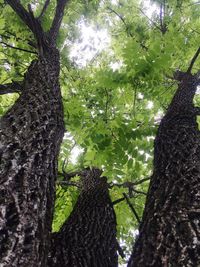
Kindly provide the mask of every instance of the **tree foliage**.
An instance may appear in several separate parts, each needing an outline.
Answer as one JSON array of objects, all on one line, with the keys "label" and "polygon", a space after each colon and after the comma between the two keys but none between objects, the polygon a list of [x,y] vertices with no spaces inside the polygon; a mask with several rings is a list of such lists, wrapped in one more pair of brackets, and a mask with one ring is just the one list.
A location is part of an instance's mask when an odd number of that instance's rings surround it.
[{"label": "tree foliage", "polygon": [[[149,3],[156,9],[150,15],[144,1],[129,0],[121,0],[87,1],[77,0],[71,2],[66,10],[58,40],[58,46],[61,52],[61,82],[65,119],[65,125],[67,132],[63,140],[59,158],[59,174],[57,188],[53,230],[58,231],[74,207],[79,191],[77,187],[70,184],[65,178],[66,173],[77,172],[86,167],[93,166],[103,169],[103,175],[108,177],[110,185],[110,194],[113,202],[123,197],[125,199],[115,205],[117,220],[118,237],[126,254],[130,254],[133,238],[136,234],[138,226],[138,221],[123,195],[125,193],[140,219],[141,218],[148,185],[148,179],[141,183],[137,181],[150,177],[152,170],[152,164],[153,142],[158,124],[170,101],[177,86],[176,82],[173,78],[173,74],[176,69],[187,70],[191,59],[199,45],[199,35],[200,21],[199,16],[200,8],[199,1],[153,0]],[[28,30],[7,4],[2,0],[0,4],[0,59],[1,63],[0,76],[0,84],[9,83],[13,81],[20,82],[29,64],[36,57],[33,37]],[[92,45],[92,39],[89,47],[82,46],[82,51],[73,59],[70,54],[74,47],[82,44],[83,37],[80,30],[82,24],[91,26],[96,32],[106,29],[109,40],[102,51]],[[17,93],[0,96],[0,116],[5,113],[18,97]],[[48,30],[52,19],[55,1],[51,1],[44,16],[41,17],[43,27]],[[35,14],[39,16],[45,1],[31,1]],[[80,148],[79,157],[75,162],[71,160],[73,150]],[[85,59],[88,51],[95,54],[91,61]],[[77,185],[79,180],[77,176],[69,181]],[[194,72],[199,69],[200,62],[196,62]],[[30,1],[22,1],[25,7]]]}]

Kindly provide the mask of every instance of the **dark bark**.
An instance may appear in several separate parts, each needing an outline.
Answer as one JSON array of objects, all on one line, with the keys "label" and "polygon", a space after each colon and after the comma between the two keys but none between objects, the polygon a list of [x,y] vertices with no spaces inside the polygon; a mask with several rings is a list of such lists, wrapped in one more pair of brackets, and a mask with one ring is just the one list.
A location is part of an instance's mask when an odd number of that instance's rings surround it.
[{"label": "dark bark", "polygon": [[149,266],[160,267],[162,266],[167,267],[199,266],[200,262],[200,177],[200,135],[196,121],[196,117],[198,109],[193,106],[193,99],[197,85],[199,82],[197,76],[193,76],[189,72],[185,73],[179,72],[176,78],[180,81],[177,91],[165,115],[160,124],[154,144],[154,171],[150,183],[145,209],[139,231],[139,236],[137,240],[131,257],[128,266],[141,267]]},{"label": "dark bark", "polygon": [[39,54],[38,59],[32,62],[24,78],[23,85],[23,89],[19,98],[14,105],[5,115],[1,120],[0,135],[0,266],[3,267],[41,267],[45,267],[48,253],[48,248],[50,237],[54,200],[55,180],[57,173],[57,158],[64,131],[62,99],[59,84],[59,53],[55,47],[55,43],[49,44],[49,37],[42,30],[41,26],[31,13],[25,10],[19,1],[8,0],[8,2],[15,11],[29,27],[33,32],[37,40]]},{"label": "dark bark", "polygon": [[61,228],[60,232],[53,235],[51,253],[49,256],[49,267],[116,267],[118,259],[117,254],[118,244],[116,238],[116,220],[114,210],[109,195],[107,182],[105,177],[100,178],[101,172],[97,169],[83,171],[81,176],[82,184],[82,190],[73,211],[70,216]]},{"label": "dark bark", "polygon": [[56,161],[63,134],[63,115],[60,91],[58,82],[59,68],[59,56],[56,50],[48,56],[40,58],[32,63],[25,77],[24,85],[24,89],[20,97],[12,108],[1,120],[1,143],[0,147],[1,171],[0,197],[1,213],[0,265],[3,266],[45,266],[46,243],[48,243],[48,236],[51,229],[52,215],[52,210],[54,198],[54,181],[57,173],[56,166]]}]

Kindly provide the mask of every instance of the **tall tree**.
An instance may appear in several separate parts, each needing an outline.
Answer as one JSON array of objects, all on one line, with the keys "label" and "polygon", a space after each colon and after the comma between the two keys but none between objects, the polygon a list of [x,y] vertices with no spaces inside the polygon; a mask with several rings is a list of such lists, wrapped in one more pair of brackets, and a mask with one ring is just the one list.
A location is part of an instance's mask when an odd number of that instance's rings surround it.
[{"label": "tall tree", "polygon": [[200,134],[196,118],[200,113],[200,108],[194,106],[193,100],[197,87],[200,83],[199,74],[192,75],[191,71],[194,63],[200,52],[200,47],[192,60],[187,72],[183,72],[177,71],[173,77],[179,82],[178,88],[166,113],[161,122],[155,139],[154,150],[154,171],[151,179],[142,222],[139,230],[140,232],[128,265],[137,267],[150,266],[158,267],[161,266],[199,266],[200,262],[200,227],[199,223],[200,217],[200,213],[199,209],[200,199],[199,195],[200,189]]},{"label": "tall tree", "polygon": [[[8,0],[7,2],[30,30],[34,34],[35,40],[35,46],[38,52],[37,59],[33,61],[24,76],[24,80],[20,84],[16,83],[1,86],[4,90],[21,92],[20,96],[12,108],[2,117],[1,121],[0,170],[0,264],[2,267],[7,266],[45,266],[46,262],[49,239],[49,234],[51,230],[52,216],[54,201],[54,184],[57,173],[57,157],[64,132],[63,111],[59,82],[59,74],[60,70],[59,61],[59,52],[56,47],[56,41],[67,1],[68,0],[58,0],[54,18],[50,29],[47,33],[43,30],[39,18],[35,18],[30,4],[28,7],[28,12],[18,0]],[[49,1],[46,1],[42,13],[44,13]]]},{"label": "tall tree", "polygon": [[108,267],[114,267],[118,266],[118,260],[117,251],[119,248],[116,238],[116,219],[115,214],[111,200],[109,196],[108,185],[106,177],[99,177],[103,173],[99,169],[94,168],[90,169],[86,169],[80,173],[81,179],[81,192],[76,204],[71,214],[58,233],[53,234],[51,251],[48,264],[49,267],[58,267],[85,266],[92,267],[94,266],[99,267],[103,266]]}]

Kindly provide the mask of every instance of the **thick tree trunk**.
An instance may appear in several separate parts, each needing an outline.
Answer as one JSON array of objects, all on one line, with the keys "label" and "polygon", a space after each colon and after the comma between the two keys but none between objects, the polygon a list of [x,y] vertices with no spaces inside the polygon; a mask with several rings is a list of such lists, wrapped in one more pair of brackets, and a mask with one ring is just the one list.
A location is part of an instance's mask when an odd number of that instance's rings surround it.
[{"label": "thick tree trunk", "polygon": [[[42,28],[40,21],[35,17],[30,5],[28,5],[28,12],[19,1],[13,0],[5,0],[34,34],[38,51],[38,59],[32,62],[24,78],[22,85],[23,89],[21,95],[14,105],[1,120],[0,137],[0,267],[46,267],[49,246],[54,202],[55,180],[57,173],[57,158],[64,131],[62,100],[59,84],[59,53],[56,48],[56,40],[66,5],[68,0],[57,0],[56,11],[49,33],[45,33]],[[10,86],[13,91],[19,90],[20,83],[15,83]],[[10,85],[0,86],[5,91]],[[49,1],[45,1],[45,5],[48,5]]]},{"label": "thick tree trunk", "polygon": [[0,141],[0,250],[0,267],[22,266],[24,267],[31,266],[44,267],[46,263],[49,235],[51,230],[52,216],[52,211],[54,203],[54,183],[57,171],[56,165],[56,161],[63,135],[64,130],[62,105],[59,84],[59,52],[54,48],[52,48],[36,61],[32,62],[25,76],[22,94],[11,109],[1,120]]},{"label": "thick tree trunk", "polygon": [[51,253],[49,256],[49,267],[116,267],[118,259],[117,254],[118,244],[116,238],[116,220],[114,210],[109,195],[107,182],[105,177],[100,178],[101,172],[97,169],[93,169],[91,170],[85,170],[82,174],[82,190],[75,207],[70,216],[61,229],[60,232],[53,235]]},{"label": "thick tree trunk", "polygon": [[200,135],[196,121],[196,116],[198,109],[193,106],[192,102],[198,81],[193,75],[186,73],[181,77],[179,87],[165,116],[161,121],[155,141],[154,168],[154,172],[151,181],[142,222],[140,226],[139,236],[137,240],[131,257],[128,266],[141,267],[149,266],[160,267],[176,267],[191,266],[195,267],[200,266],[200,182]]}]

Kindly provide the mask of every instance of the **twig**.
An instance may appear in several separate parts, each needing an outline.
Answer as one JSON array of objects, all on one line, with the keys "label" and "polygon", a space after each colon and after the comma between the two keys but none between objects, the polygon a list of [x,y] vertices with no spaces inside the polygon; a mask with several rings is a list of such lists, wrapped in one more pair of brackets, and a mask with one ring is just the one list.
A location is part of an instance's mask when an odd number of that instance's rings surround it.
[{"label": "twig", "polygon": [[139,225],[140,223],[140,219],[136,211],[130,201],[127,195],[125,194],[127,193],[123,193],[124,196],[126,200],[128,205],[136,218],[136,219],[138,223]]},{"label": "twig", "polygon": [[200,53],[200,47],[199,47],[196,52],[193,58],[192,59],[187,71],[187,73],[191,73],[191,71],[195,62],[198,57]]},{"label": "twig", "polygon": [[[134,35],[130,32],[129,27],[126,22],[124,18],[118,13],[113,9],[109,7],[107,7],[107,9],[114,13],[116,16],[120,18],[120,19],[123,23],[126,29],[127,36],[129,36],[133,38],[134,38]],[[140,44],[140,45],[143,49],[148,50],[148,49],[145,45],[141,43],[137,40],[135,41]]]},{"label": "twig", "polygon": [[127,34],[131,36],[132,38],[133,36],[131,32],[130,32],[127,24],[125,20],[122,16],[123,15],[121,15],[111,8],[109,7],[106,8],[109,10],[117,16],[123,23],[125,25]]},{"label": "twig", "polygon": [[158,29],[162,32],[162,30],[152,19],[147,16],[141,8],[135,6],[135,8],[139,10],[152,24]]}]

